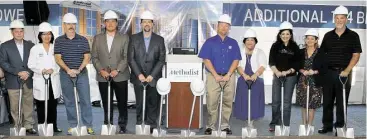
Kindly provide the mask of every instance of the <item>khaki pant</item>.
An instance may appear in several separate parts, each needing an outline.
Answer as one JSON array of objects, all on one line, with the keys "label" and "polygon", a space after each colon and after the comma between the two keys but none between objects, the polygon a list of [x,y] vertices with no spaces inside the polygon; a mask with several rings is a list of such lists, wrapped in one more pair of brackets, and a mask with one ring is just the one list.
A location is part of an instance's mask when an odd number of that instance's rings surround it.
[{"label": "khaki pant", "polygon": [[[32,89],[29,89],[25,83],[23,86],[22,109],[22,114],[23,112],[22,119],[22,126],[23,126],[27,129],[33,128],[34,121],[33,116],[33,109],[34,111],[33,104],[33,98]],[[8,89],[8,92],[10,100],[10,104],[11,114],[14,120],[14,124],[16,128],[18,121],[18,111],[19,93],[20,93],[19,89]]]},{"label": "khaki pant", "polygon": [[[207,127],[205,128],[210,128],[214,130],[215,130],[216,123],[219,115],[218,114],[218,108],[219,110],[218,104],[220,104],[220,97],[221,89],[219,85],[215,80],[214,76],[208,72],[207,76],[206,87],[208,93],[207,94],[206,100],[208,113],[208,118]],[[229,124],[229,120],[232,112],[232,107],[234,95],[235,87],[235,77],[233,74],[225,87],[224,86],[223,99],[222,114],[221,127],[217,127],[222,129],[229,128],[230,128]],[[226,83],[222,82],[221,82],[222,87]]]}]

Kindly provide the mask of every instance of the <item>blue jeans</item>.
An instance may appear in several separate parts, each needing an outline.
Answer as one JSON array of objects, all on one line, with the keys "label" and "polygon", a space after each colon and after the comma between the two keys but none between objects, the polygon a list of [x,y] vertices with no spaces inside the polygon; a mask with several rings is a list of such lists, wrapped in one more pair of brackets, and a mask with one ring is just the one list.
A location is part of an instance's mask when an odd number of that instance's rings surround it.
[{"label": "blue jeans", "polygon": [[[272,119],[270,125],[271,128],[274,128],[276,124],[277,125],[281,125],[282,124],[281,113],[281,90],[282,84],[279,78],[274,75],[273,74],[272,94]],[[292,97],[294,88],[297,81],[297,76],[288,76],[290,77],[286,77],[284,84],[284,93],[283,120],[285,126],[289,126],[290,122],[291,113]]]},{"label": "blue jeans", "polygon": [[[88,76],[88,72],[85,68],[78,76],[76,83],[76,88],[78,93],[79,101],[80,106],[79,109],[81,112],[81,119],[84,125],[88,127],[92,127],[92,122],[93,120],[91,103],[90,96],[90,89]],[[74,96],[74,90],[73,83],[70,77],[64,70],[60,70],[60,79],[64,101],[65,106],[67,115],[67,117],[70,127],[76,127],[77,125],[77,115],[75,105],[75,100],[76,96]]]}]

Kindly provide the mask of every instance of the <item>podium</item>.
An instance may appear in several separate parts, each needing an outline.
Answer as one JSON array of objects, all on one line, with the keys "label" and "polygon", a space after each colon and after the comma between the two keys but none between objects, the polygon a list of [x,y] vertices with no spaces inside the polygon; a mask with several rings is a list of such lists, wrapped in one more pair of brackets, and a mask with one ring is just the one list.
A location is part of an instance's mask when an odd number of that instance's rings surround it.
[{"label": "podium", "polygon": [[[196,78],[203,80],[203,65],[202,60],[196,55],[166,55],[166,77],[170,80],[171,84],[171,90],[168,96],[166,101],[167,119],[166,126],[170,129],[184,129],[188,128],[189,120],[194,96],[193,96],[190,88],[190,84],[192,80]],[[202,128],[202,106],[203,102],[202,100],[202,96],[196,98],[196,102],[193,117],[191,128],[196,129]]]}]

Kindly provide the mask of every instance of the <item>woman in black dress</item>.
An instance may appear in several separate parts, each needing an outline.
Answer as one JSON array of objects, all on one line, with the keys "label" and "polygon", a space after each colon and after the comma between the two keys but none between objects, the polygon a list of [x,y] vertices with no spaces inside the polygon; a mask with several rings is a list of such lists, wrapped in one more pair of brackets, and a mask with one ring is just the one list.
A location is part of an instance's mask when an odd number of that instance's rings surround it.
[{"label": "woman in black dress", "polygon": [[[296,89],[296,103],[302,107],[302,121],[304,125],[312,125],[314,117],[315,109],[321,107],[323,75],[327,72],[327,63],[326,59],[325,54],[322,50],[318,48],[318,34],[317,30],[313,29],[309,29],[305,35],[305,48],[300,50],[299,55],[300,53],[300,62],[298,83]],[[306,112],[307,90],[307,85],[309,85],[309,98],[308,109],[309,107],[308,124],[306,121]]]}]

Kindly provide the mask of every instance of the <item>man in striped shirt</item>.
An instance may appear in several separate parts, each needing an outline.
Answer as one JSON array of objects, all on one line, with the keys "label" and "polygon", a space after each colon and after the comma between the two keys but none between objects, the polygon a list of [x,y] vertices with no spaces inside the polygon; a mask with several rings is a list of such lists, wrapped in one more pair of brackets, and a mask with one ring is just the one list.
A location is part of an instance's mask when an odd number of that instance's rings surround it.
[{"label": "man in striped shirt", "polygon": [[[351,30],[346,26],[348,18],[348,9],[343,6],[338,6],[334,11],[335,29],[326,33],[321,44],[320,48],[324,49],[327,55],[328,59],[328,71],[325,77],[328,80],[323,87],[323,117],[322,119],[323,127],[317,131],[322,134],[333,131],[333,127],[338,128],[343,127],[345,122],[344,120],[343,107],[343,86],[340,81],[338,77],[348,77],[348,78],[345,84],[346,92],[345,91],[346,101],[346,106],[348,103],[348,99],[351,87],[352,75],[352,70],[354,66],[358,63],[360,57],[360,53],[362,53],[361,45],[359,35],[355,32]],[[333,115],[334,103],[335,98],[336,100],[336,120],[333,126],[334,113]]]},{"label": "man in striped shirt", "polygon": [[90,89],[89,84],[88,73],[86,67],[90,60],[90,50],[88,40],[84,37],[79,35],[75,32],[77,20],[76,16],[70,13],[66,13],[63,18],[63,23],[65,31],[64,30],[65,34],[59,37],[55,40],[54,53],[57,64],[61,67],[60,72],[60,80],[67,114],[68,120],[70,127],[68,131],[69,136],[72,132],[72,128],[77,127],[77,116],[76,112],[75,103],[76,96],[74,96],[73,83],[72,79],[76,79],[76,87],[78,91],[78,96],[80,104],[81,115],[81,119],[83,122],[83,124],[87,126],[87,132],[90,134],[94,134],[92,127],[92,121],[93,121],[90,98]]}]

